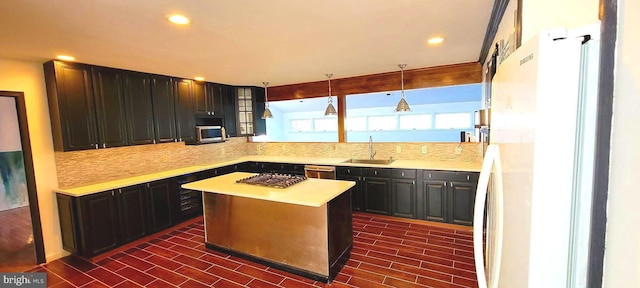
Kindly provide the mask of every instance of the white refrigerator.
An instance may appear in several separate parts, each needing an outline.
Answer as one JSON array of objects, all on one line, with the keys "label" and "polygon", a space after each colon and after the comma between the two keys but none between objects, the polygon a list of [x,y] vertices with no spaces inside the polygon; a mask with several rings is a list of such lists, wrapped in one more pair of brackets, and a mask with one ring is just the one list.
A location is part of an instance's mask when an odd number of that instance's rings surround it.
[{"label": "white refrigerator", "polygon": [[[492,148],[499,151],[499,165],[495,165],[492,171],[483,171],[483,175],[492,174],[493,180],[501,178],[502,182],[493,181],[493,189],[489,189],[486,234],[486,245],[476,251],[484,251],[486,283],[479,279],[479,287],[586,287],[598,82],[599,24],[568,31],[563,29],[545,31],[526,42],[497,67],[497,72],[492,80],[490,140]],[[501,177],[496,177],[495,166],[501,166]],[[475,225],[483,225],[483,219],[474,220]],[[495,185],[502,185],[499,196]],[[482,246],[482,240],[475,244]]]}]

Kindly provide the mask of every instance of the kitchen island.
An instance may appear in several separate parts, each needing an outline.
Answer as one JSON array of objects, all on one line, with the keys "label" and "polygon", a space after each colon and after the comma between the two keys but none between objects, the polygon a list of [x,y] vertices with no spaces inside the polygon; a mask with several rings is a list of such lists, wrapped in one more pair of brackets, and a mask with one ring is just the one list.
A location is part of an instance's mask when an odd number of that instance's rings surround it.
[{"label": "kitchen island", "polygon": [[308,179],[287,188],[275,188],[239,183],[235,181],[255,175],[254,173],[236,172],[182,185],[184,189],[203,191],[205,234],[205,241],[207,248],[227,253],[319,281],[330,282],[338,273],[349,257],[352,246],[351,195],[349,189],[354,186],[355,182],[323,179]]}]

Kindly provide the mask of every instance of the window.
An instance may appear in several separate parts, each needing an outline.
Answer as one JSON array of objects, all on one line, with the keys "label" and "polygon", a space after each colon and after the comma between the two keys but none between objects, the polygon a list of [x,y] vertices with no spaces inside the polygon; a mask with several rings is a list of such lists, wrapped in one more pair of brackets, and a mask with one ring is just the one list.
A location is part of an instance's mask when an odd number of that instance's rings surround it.
[{"label": "window", "polygon": [[396,130],[397,126],[396,124],[397,120],[395,115],[393,116],[372,116],[368,117],[368,131],[385,130]]},{"label": "window", "polygon": [[441,114],[435,114],[435,129],[446,129],[467,128],[471,128],[471,113],[445,113]]},{"label": "window", "polygon": [[366,117],[348,117],[350,118],[346,118],[346,130],[349,131],[366,131],[366,127],[367,121]]},{"label": "window", "polygon": [[314,131],[316,132],[333,131],[337,131],[338,129],[338,125],[337,118],[320,118],[318,119],[314,119]]},{"label": "window", "polygon": [[291,120],[291,132],[311,132],[312,130],[312,120],[310,119],[293,119],[295,120]]},{"label": "window", "polygon": [[399,130],[424,130],[432,128],[432,118],[431,114],[412,114],[408,115],[399,115]]}]

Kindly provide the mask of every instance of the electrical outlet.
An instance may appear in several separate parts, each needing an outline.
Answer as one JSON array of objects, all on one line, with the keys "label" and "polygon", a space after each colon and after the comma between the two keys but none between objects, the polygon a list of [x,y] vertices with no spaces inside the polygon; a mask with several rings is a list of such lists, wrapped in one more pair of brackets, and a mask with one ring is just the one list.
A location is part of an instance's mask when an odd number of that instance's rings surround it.
[{"label": "electrical outlet", "polygon": [[427,152],[427,146],[425,145],[424,144],[421,148],[421,152],[424,154],[428,153]]},{"label": "electrical outlet", "polygon": [[402,149],[401,150],[401,146],[396,146],[396,153],[401,153]]},{"label": "electrical outlet", "polygon": [[460,155],[462,151],[462,147],[457,147],[455,150],[455,154],[458,155]]}]

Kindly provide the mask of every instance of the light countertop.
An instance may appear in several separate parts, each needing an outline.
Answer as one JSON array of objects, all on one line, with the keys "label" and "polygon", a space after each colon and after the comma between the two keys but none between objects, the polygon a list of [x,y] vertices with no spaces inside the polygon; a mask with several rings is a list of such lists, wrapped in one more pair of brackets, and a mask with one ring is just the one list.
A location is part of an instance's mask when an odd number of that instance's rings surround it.
[{"label": "light countertop", "polygon": [[55,189],[54,192],[76,197],[120,188],[164,179],[207,170],[249,161],[262,162],[284,163],[341,166],[362,167],[393,168],[437,170],[471,172],[479,172],[482,166],[482,162],[440,161],[404,160],[396,160],[389,165],[371,164],[343,163],[347,158],[300,157],[292,156],[268,156],[252,155],[230,160],[217,162],[206,165],[193,166],[131,177],[89,185],[71,188]]},{"label": "light countertop", "polygon": [[249,177],[257,174],[244,172],[235,172],[182,185],[183,188],[193,190],[242,197],[285,203],[316,207],[320,207],[349,189],[355,185],[355,182],[350,181],[319,179],[310,178],[286,188],[276,188],[240,183],[236,183],[236,180]]}]

